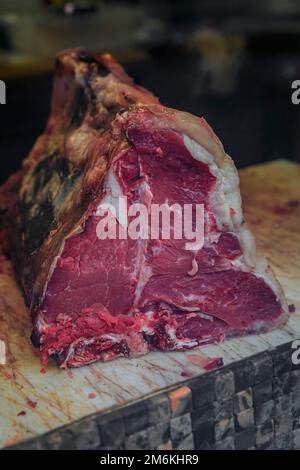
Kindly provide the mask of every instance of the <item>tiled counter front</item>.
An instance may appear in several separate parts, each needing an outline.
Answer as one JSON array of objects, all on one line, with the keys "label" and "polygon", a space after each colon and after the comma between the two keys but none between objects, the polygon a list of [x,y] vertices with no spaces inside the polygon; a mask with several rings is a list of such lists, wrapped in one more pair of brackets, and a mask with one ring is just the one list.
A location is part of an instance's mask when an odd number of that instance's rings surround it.
[{"label": "tiled counter front", "polygon": [[12,448],[21,449],[175,449],[191,450],[198,449],[300,449],[300,366],[292,365],[291,356],[293,351],[290,343],[189,380],[179,387],[166,390],[122,408],[115,409],[105,414],[98,414],[26,442]]}]

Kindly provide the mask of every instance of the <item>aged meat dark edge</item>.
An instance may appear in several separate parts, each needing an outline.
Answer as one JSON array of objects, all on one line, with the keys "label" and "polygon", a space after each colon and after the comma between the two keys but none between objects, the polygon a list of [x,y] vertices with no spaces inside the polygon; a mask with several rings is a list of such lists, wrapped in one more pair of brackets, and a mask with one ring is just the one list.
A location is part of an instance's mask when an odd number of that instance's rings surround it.
[{"label": "aged meat dark edge", "polygon": [[[43,363],[51,356],[56,358],[61,367],[75,367],[101,359],[106,360],[121,356],[137,356],[152,350],[168,350],[185,349],[220,341],[234,335],[265,331],[278,326],[286,320],[288,309],[282,290],[266,260],[257,253],[253,237],[245,223],[241,207],[238,176],[232,159],[226,154],[220,141],[204,119],[165,107],[148,91],[134,84],[117,62],[109,54],[98,56],[80,49],[61,52],[58,56],[50,116],[43,135],[39,137],[19,172],[11,176],[0,189],[1,224],[2,238],[11,257],[28,306],[32,312],[33,328],[32,341],[40,350]],[[187,251],[182,240],[99,240],[96,231],[98,220],[97,209],[103,200],[110,202],[125,194],[130,202],[151,203],[200,203],[205,205],[205,245],[200,251]]]}]

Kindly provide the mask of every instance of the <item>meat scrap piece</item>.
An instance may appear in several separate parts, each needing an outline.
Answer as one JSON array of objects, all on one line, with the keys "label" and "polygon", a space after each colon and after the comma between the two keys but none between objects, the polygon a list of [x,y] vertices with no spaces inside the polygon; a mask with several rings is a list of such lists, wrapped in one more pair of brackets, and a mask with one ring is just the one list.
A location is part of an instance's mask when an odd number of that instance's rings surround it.
[{"label": "meat scrap piece", "polygon": [[[52,355],[63,368],[80,366],[101,359],[105,361],[121,356],[138,356],[152,350],[180,350],[217,342],[234,335],[265,331],[278,326],[287,319],[288,307],[281,288],[265,259],[257,254],[254,240],[243,219],[238,176],[233,161],[224,151],[222,144],[204,119],[165,107],[148,91],[134,84],[117,62],[108,54],[97,56],[79,49],[61,52],[58,56],[50,116],[44,134],[38,139],[20,171],[9,179],[0,189],[1,224],[10,242],[10,253],[33,320],[32,343],[40,348],[43,365]],[[140,203],[149,208],[151,204],[202,204],[205,209],[205,238],[203,248],[187,250],[183,239],[166,239],[100,238],[97,231],[100,220],[99,207],[104,202],[114,205],[117,198],[126,196],[129,203]],[[112,214],[120,227],[120,214]]]}]

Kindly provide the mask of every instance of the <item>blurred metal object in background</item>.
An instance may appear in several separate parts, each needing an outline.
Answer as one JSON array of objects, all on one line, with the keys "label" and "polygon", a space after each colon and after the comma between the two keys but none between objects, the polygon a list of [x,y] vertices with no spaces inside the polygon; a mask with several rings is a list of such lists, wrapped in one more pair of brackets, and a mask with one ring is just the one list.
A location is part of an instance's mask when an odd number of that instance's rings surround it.
[{"label": "blurred metal object in background", "polygon": [[80,14],[91,12],[95,12],[99,6],[99,0],[43,0],[44,4],[53,9],[55,12],[67,15]]},{"label": "blurred metal object in background", "polygon": [[243,53],[245,46],[245,39],[241,36],[225,35],[216,30],[203,28],[198,31],[192,36],[191,43],[191,47],[198,53],[199,57],[197,60],[197,70],[193,87],[193,94],[196,98],[202,94],[217,93],[225,94],[232,93],[236,90],[238,83],[240,67]]},{"label": "blurred metal object in background", "polygon": [[[0,23],[8,36],[12,51],[17,54],[21,54],[29,56],[52,57],[60,50],[77,46],[82,46],[94,50],[108,50],[132,47],[135,40],[136,30],[141,20],[141,10],[137,8],[131,8],[125,4],[115,4],[109,7],[98,1],[95,9],[96,3],[86,2],[87,9],[83,9],[83,5],[80,1],[81,8],[76,11],[76,2],[63,2],[56,6],[47,7],[40,4],[33,15],[28,12],[18,13],[6,13],[1,15]],[[58,12],[63,13],[66,6],[74,5],[74,14],[55,14]],[[94,8],[90,9],[93,3]]]}]

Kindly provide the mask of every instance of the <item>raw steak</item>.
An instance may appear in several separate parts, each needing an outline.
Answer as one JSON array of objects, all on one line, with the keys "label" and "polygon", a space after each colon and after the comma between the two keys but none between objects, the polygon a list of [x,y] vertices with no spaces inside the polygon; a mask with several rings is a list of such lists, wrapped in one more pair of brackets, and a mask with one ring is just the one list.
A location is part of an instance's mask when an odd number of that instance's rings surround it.
[{"label": "raw steak", "polygon": [[[42,362],[46,363],[50,355],[55,357],[61,367],[77,367],[100,359],[107,360],[121,356],[137,356],[152,350],[178,350],[221,341],[229,336],[265,331],[286,321],[288,309],[282,291],[265,259],[257,254],[253,238],[246,225],[242,215],[238,176],[233,161],[225,153],[221,143],[204,119],[165,107],[149,92],[136,85],[110,55],[97,56],[76,48],[58,54],[51,112],[44,134],[38,139],[20,171],[9,179],[1,188],[2,224],[10,241],[10,252],[33,319],[32,343],[40,347]],[[129,203],[142,203],[149,209],[151,204],[203,204],[205,208],[205,245],[199,249],[186,249],[185,240],[171,238],[145,239],[100,239],[97,230],[101,217],[99,206],[104,202],[114,205],[119,196],[127,196]],[[121,215],[110,213],[121,226]]]}]

